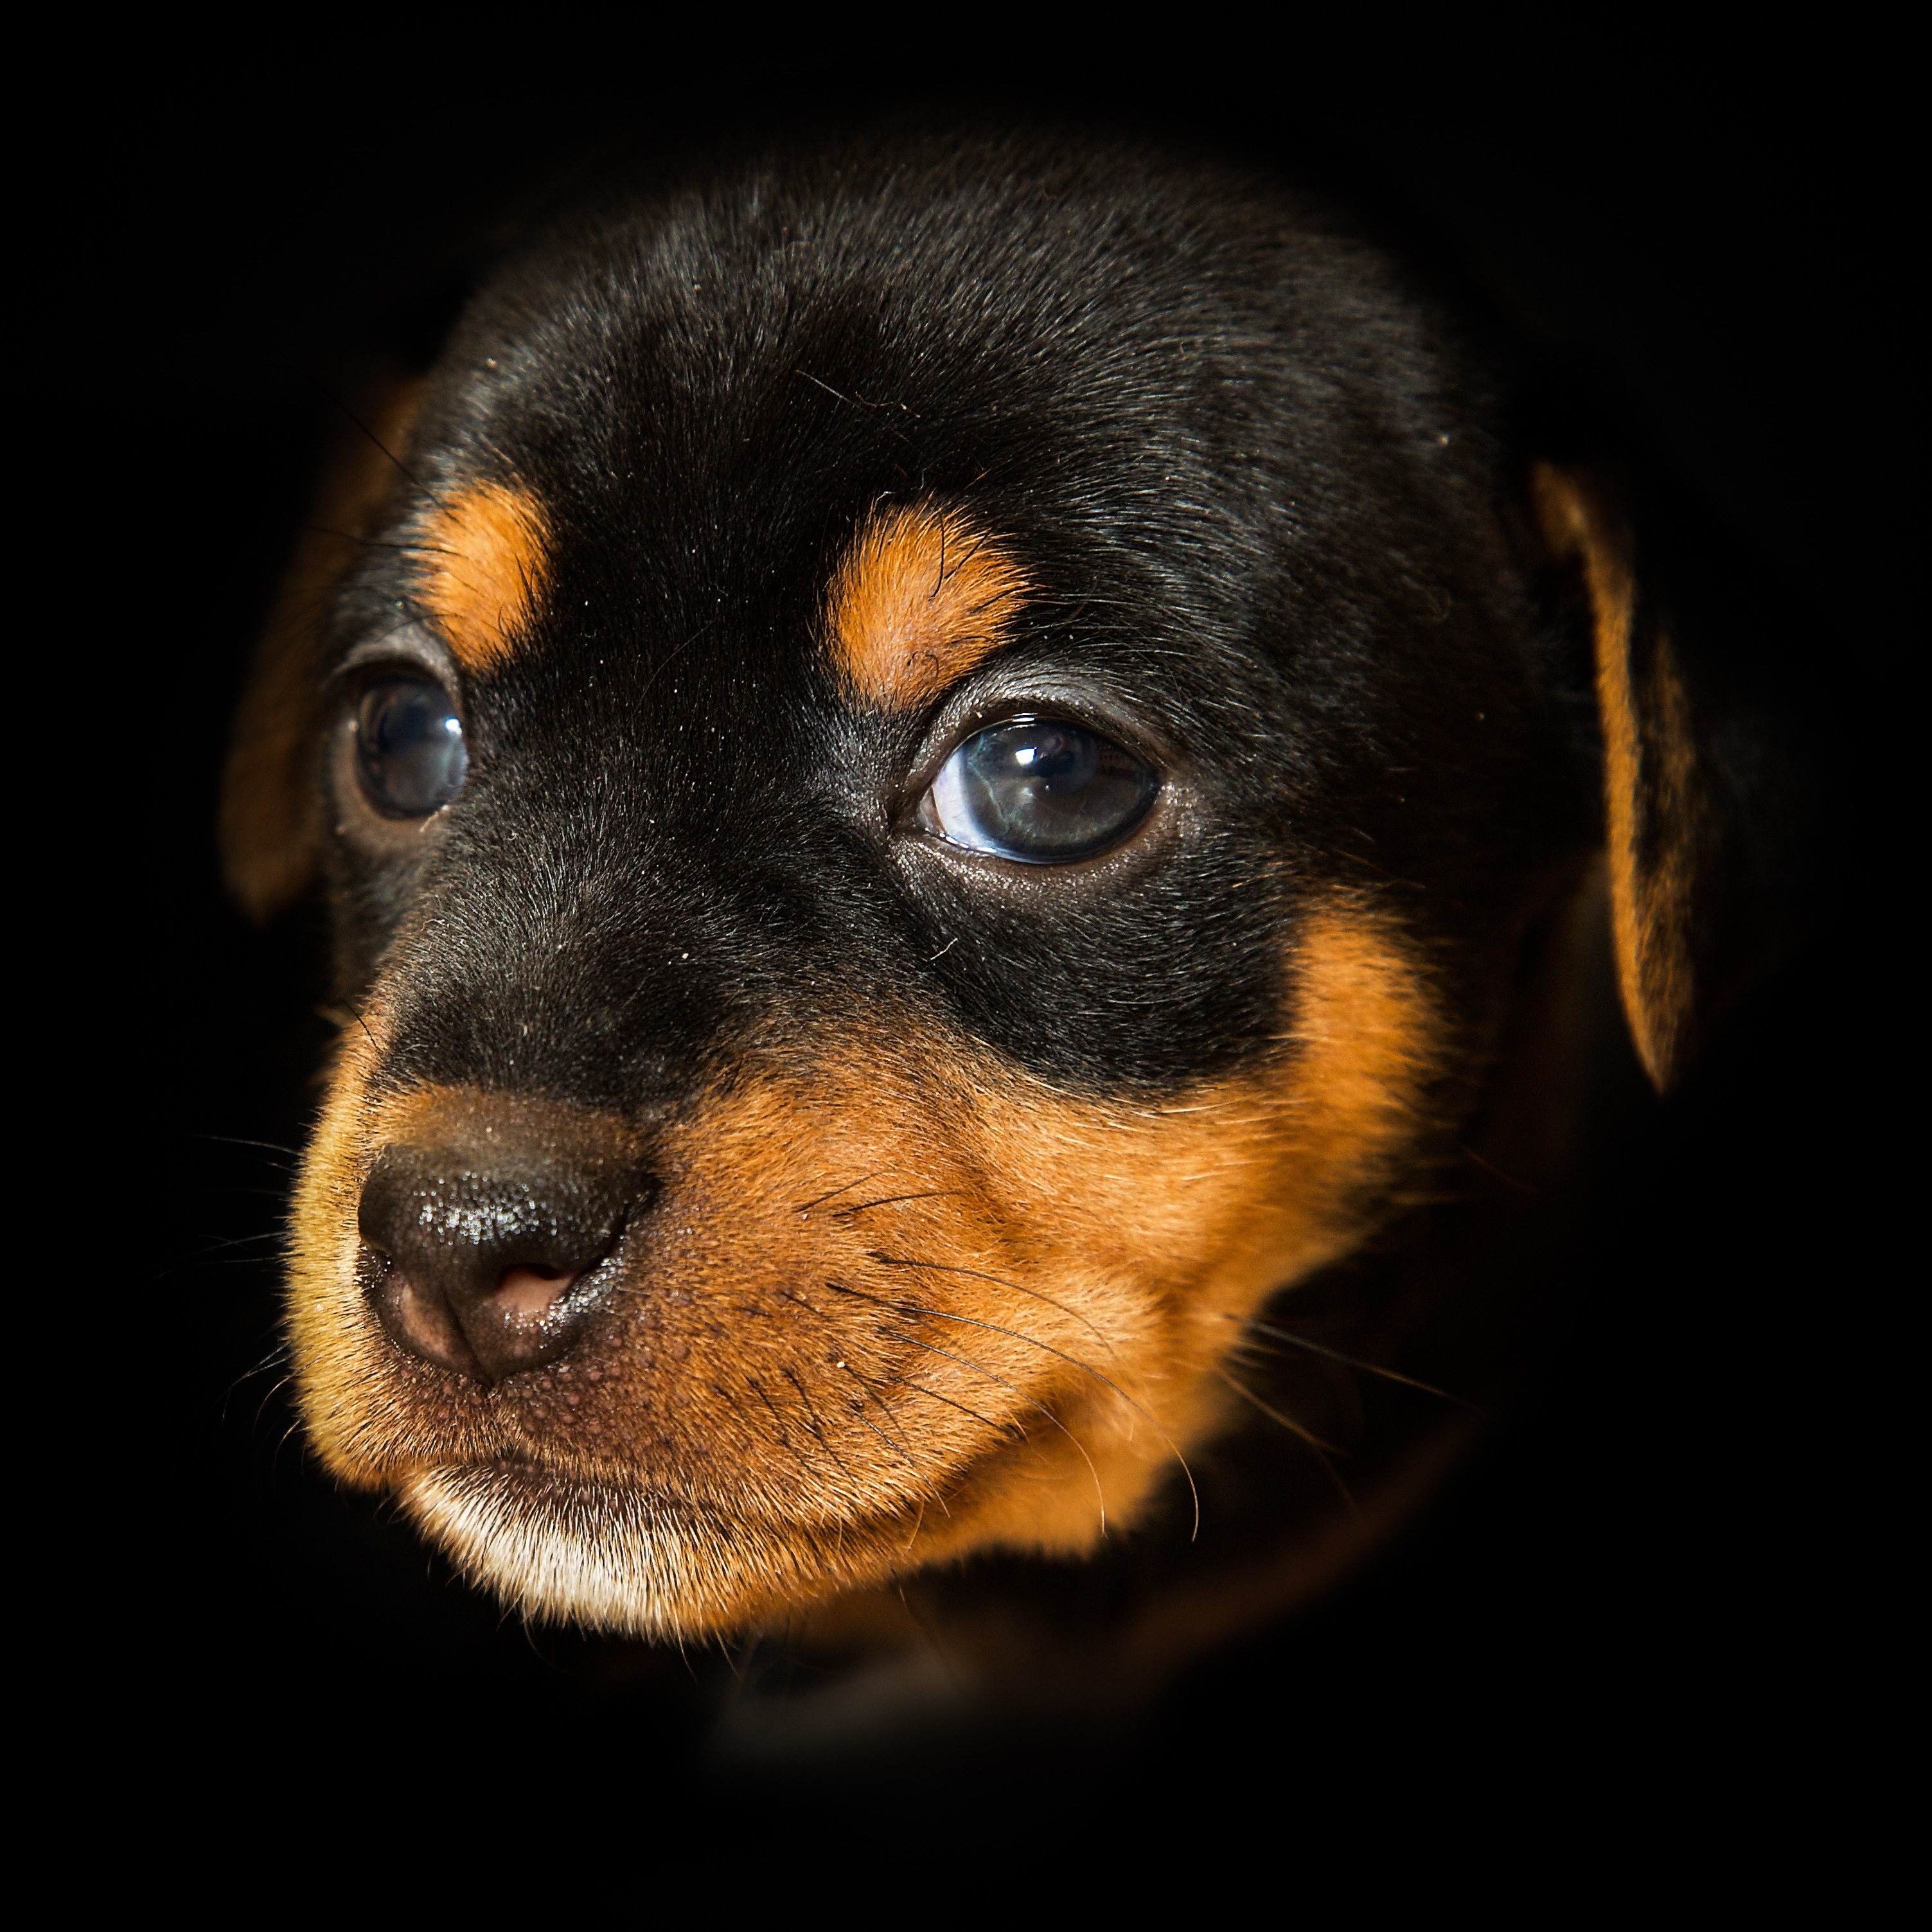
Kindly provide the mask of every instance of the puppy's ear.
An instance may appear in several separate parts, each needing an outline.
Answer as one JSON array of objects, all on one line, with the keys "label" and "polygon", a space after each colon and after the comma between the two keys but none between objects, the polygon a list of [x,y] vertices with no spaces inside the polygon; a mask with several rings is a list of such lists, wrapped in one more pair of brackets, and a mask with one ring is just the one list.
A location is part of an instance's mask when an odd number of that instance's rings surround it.
[{"label": "puppy's ear", "polygon": [[219,828],[224,875],[229,890],[250,919],[261,923],[299,898],[314,874],[322,844],[320,758],[326,623],[332,595],[357,564],[404,472],[424,386],[421,377],[388,372],[365,383],[345,408],[326,453],[320,484],[272,604],[236,718],[224,776]]},{"label": "puppy's ear", "polygon": [[1772,721],[1760,702],[1742,698],[1723,663],[1723,640],[1706,650],[1707,623],[1686,620],[1685,598],[1672,597],[1670,569],[1639,550],[1630,524],[1597,482],[1580,472],[1539,464],[1532,474],[1532,497],[1544,539],[1556,562],[1580,571],[1587,590],[1594,633],[1595,692],[1604,748],[1606,820],[1616,960],[1623,1004],[1640,1059],[1660,1093],[1680,1079],[1720,1012],[1754,979],[1780,944],[1798,861],[1791,774]]}]

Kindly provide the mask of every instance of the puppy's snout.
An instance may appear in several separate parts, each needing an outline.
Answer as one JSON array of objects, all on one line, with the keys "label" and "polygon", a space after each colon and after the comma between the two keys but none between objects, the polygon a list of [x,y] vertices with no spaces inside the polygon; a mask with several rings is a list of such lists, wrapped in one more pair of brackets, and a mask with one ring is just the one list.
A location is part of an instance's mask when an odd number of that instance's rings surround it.
[{"label": "puppy's snout", "polygon": [[628,1222],[647,1207],[652,1182],[634,1164],[586,1160],[542,1134],[528,1141],[496,1121],[485,1132],[422,1144],[392,1144],[382,1152],[363,1187],[358,1213],[365,1282],[385,1329],[405,1349],[441,1366],[491,1382],[566,1354],[604,1296],[615,1270],[604,1268]]}]

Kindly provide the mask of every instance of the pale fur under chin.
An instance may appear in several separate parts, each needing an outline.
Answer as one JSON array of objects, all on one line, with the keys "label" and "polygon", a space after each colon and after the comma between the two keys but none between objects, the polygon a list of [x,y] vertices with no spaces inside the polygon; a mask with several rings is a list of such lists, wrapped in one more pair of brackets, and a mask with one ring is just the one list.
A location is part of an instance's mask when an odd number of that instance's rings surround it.
[{"label": "pale fur under chin", "polygon": [[406,1512],[473,1582],[492,1590],[506,1606],[531,1622],[563,1623],[656,1641],[734,1632],[780,1604],[807,1601],[886,1574],[892,1538],[848,1531],[776,1534],[753,1523],[724,1522],[701,1510],[620,1483],[593,1482],[531,1470],[487,1466],[434,1468],[410,1474],[397,1491]]},{"label": "pale fur under chin", "polygon": [[399,1496],[407,1513],[471,1580],[494,1590],[506,1604],[530,1620],[574,1621],[589,1628],[651,1639],[680,1634],[679,1610],[697,1598],[715,1594],[718,1574],[738,1568],[728,1546],[706,1548],[693,1523],[675,1523],[640,1493],[617,1485],[590,1486],[551,1478],[549,1497],[538,1502],[526,1482],[499,1469],[473,1467],[420,1471],[403,1484]]}]

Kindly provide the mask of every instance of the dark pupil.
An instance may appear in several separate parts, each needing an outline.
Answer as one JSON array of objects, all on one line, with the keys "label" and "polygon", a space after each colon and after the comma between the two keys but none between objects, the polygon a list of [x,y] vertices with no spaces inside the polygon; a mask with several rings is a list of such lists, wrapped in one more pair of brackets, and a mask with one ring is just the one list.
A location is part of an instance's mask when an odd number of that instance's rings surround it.
[{"label": "dark pupil", "polygon": [[1145,765],[1100,735],[1067,722],[1030,721],[998,726],[977,734],[964,748],[965,801],[981,832],[1012,856],[1040,859],[1064,858],[1100,847],[1124,831],[1142,815],[1157,788],[1154,774]]},{"label": "dark pupil", "polygon": [[439,809],[460,790],[466,770],[466,751],[458,722],[447,694],[433,682],[395,678],[374,685],[362,694],[357,715],[359,763],[364,788],[377,808],[394,816],[419,817]]}]

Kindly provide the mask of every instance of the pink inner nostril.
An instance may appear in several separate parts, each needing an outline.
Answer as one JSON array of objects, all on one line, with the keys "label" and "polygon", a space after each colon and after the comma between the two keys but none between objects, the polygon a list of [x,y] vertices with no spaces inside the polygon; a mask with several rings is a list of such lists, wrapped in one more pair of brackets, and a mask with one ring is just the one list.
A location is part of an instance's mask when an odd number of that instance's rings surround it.
[{"label": "pink inner nostril", "polygon": [[389,1278],[388,1304],[394,1330],[398,1330],[405,1345],[424,1358],[446,1366],[460,1366],[468,1361],[470,1352],[466,1339],[440,1297],[425,1296],[407,1276],[394,1272]]},{"label": "pink inner nostril", "polygon": [[504,1270],[497,1282],[494,1298],[500,1305],[515,1315],[538,1318],[548,1313],[577,1277],[574,1274],[532,1265],[520,1265]]}]

